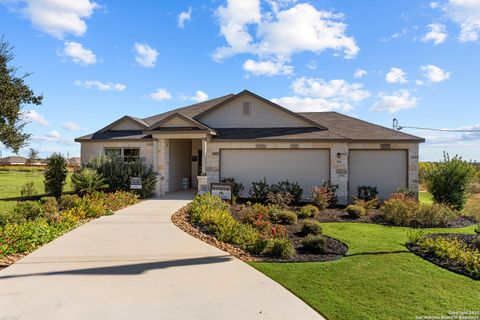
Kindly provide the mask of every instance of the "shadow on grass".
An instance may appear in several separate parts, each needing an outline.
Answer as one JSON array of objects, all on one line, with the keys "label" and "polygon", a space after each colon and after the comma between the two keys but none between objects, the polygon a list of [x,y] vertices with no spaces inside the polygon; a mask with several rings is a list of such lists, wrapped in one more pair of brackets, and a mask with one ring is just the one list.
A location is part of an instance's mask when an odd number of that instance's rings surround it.
[{"label": "shadow on grass", "polygon": [[370,252],[363,252],[351,254],[347,254],[343,257],[359,256],[366,255],[382,255],[399,254],[410,253],[410,251],[408,250],[399,250],[395,251],[388,251]]},{"label": "shadow on grass", "polygon": [[100,267],[81,269],[67,270],[47,272],[23,274],[14,275],[0,276],[0,280],[4,279],[15,278],[39,276],[71,275],[139,275],[151,270],[197,265],[220,263],[226,262],[232,259],[230,256],[214,256],[212,257],[206,257],[174,260],[153,262],[121,265],[115,266]]}]

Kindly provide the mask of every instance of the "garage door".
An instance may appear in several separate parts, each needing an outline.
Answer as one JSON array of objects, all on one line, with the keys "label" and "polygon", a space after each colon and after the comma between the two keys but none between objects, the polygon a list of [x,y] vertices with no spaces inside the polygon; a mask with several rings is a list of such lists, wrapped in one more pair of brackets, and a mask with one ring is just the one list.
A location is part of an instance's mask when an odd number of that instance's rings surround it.
[{"label": "garage door", "polygon": [[304,190],[304,197],[309,197],[312,187],[319,185],[325,180],[329,180],[329,150],[305,150],[295,149],[285,150],[257,149],[253,150],[247,149],[241,150],[221,150],[220,161],[220,173],[221,177],[233,177],[239,182],[243,183],[244,189],[242,196],[246,197],[253,181],[257,181],[266,178],[268,184],[276,183],[283,180],[287,180],[298,182]]},{"label": "garage door", "polygon": [[379,193],[379,198],[386,199],[401,186],[407,186],[407,150],[350,150],[349,155],[349,187],[350,199],[357,195],[357,187],[362,185],[377,186]]}]

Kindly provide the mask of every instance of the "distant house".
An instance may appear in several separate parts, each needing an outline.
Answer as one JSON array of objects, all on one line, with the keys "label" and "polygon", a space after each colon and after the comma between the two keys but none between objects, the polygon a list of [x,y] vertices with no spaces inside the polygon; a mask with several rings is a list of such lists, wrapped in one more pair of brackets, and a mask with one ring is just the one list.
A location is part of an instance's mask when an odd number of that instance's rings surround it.
[{"label": "distant house", "polygon": [[3,165],[25,165],[27,161],[27,158],[20,156],[8,156],[1,159],[0,160],[0,164]]},{"label": "distant house", "polygon": [[68,159],[67,158],[67,162],[68,166],[77,167],[81,165],[81,158],[79,157],[72,157]]}]

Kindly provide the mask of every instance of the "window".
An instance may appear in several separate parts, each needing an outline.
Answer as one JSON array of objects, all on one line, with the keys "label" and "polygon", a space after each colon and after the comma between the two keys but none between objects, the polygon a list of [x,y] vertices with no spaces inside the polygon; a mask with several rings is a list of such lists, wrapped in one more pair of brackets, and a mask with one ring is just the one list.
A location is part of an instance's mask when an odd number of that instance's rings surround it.
[{"label": "window", "polygon": [[243,105],[243,110],[242,114],[245,115],[249,115],[250,113],[250,106],[251,106],[250,102],[244,102]]},{"label": "window", "polygon": [[140,159],[140,152],[139,148],[105,148],[105,156],[115,158],[123,158],[124,163],[125,162],[132,162]]},{"label": "window", "polygon": [[121,157],[121,149],[119,148],[105,148],[105,156],[113,158],[117,158]]}]

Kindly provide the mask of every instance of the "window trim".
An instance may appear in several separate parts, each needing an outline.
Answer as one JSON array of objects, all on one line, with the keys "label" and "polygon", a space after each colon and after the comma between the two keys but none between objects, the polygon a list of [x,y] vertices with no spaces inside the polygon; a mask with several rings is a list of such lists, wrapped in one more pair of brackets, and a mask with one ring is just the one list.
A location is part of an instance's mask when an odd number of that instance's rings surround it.
[{"label": "window trim", "polygon": [[[131,162],[142,159],[141,158],[140,153],[140,147],[104,147],[104,155],[107,156],[107,150],[120,150],[119,158],[123,160],[125,162]],[[130,158],[129,161],[127,161],[125,154],[125,150],[138,150],[138,156],[133,156],[129,155],[128,157]]]},{"label": "window trim", "polygon": [[244,101],[243,104],[242,115],[250,115],[251,113],[251,102],[247,101]]}]

